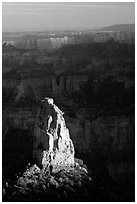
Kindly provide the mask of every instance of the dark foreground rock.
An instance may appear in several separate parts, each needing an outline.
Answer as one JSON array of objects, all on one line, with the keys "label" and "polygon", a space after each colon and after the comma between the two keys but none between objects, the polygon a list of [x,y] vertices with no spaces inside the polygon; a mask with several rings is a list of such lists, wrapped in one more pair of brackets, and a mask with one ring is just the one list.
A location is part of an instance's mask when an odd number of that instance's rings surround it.
[{"label": "dark foreground rock", "polygon": [[[51,170],[47,168],[46,170],[42,169],[39,168],[36,164],[30,167],[28,167],[26,171],[18,178],[11,183],[7,182],[3,188],[3,201],[20,201],[18,202],[25,201],[23,202],[30,201],[92,201],[96,200],[97,198],[95,199],[95,192],[90,188],[94,186],[94,182],[91,175],[88,173],[87,169],[75,162],[75,163],[74,167],[69,167],[61,170],[55,173],[51,172]],[[91,192],[93,193],[91,196]]]}]

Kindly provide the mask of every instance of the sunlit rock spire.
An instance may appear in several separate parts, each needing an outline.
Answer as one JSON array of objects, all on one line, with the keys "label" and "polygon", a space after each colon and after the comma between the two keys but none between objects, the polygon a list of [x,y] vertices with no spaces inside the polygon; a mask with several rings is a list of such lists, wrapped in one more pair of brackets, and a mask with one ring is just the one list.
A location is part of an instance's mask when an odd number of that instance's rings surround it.
[{"label": "sunlit rock spire", "polygon": [[40,166],[41,164],[43,168],[52,167],[53,172],[54,171],[58,171],[60,169],[65,168],[65,166],[73,166],[74,164],[74,147],[71,139],[70,138],[69,131],[67,127],[66,128],[65,120],[63,116],[63,112],[55,105],[53,99],[49,98],[45,98],[42,102],[41,106],[38,113],[37,120],[35,127],[35,131],[34,136],[35,134],[34,148],[33,155],[34,157],[37,161]]}]

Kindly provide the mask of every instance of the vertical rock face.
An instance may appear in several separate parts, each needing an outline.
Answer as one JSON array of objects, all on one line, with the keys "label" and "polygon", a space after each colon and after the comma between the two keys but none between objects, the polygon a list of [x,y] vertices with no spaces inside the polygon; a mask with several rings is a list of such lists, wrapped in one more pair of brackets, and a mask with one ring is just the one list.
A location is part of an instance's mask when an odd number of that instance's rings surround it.
[{"label": "vertical rock face", "polygon": [[25,83],[22,81],[18,88],[18,92],[15,98],[15,101],[17,101],[22,98],[31,98],[31,100],[35,101],[36,100],[35,95],[35,94],[32,88],[29,84]]},{"label": "vertical rock face", "polygon": [[38,113],[37,120],[35,127],[35,135],[34,150],[33,155],[34,157],[37,161],[40,166],[41,164],[43,168],[51,167],[53,171],[57,171],[62,168],[66,166],[73,166],[74,164],[74,148],[71,138],[70,140],[69,132],[68,128],[66,126],[62,111],[54,104],[53,99],[49,98],[45,98],[43,101]]}]

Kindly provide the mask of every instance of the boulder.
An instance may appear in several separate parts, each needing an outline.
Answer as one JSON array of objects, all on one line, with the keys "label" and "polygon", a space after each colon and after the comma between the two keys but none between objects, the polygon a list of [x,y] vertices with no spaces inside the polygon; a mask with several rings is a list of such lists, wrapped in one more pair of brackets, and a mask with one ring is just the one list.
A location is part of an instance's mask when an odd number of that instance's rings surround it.
[{"label": "boulder", "polygon": [[48,168],[53,172],[58,171],[63,168],[74,166],[74,148],[71,138],[70,140],[69,130],[66,126],[64,116],[63,118],[63,113],[54,103],[53,99],[51,98],[45,98],[42,102],[41,106],[38,111],[36,124],[35,127],[34,136],[35,136],[33,156],[37,160],[37,164],[41,166],[45,169]]}]

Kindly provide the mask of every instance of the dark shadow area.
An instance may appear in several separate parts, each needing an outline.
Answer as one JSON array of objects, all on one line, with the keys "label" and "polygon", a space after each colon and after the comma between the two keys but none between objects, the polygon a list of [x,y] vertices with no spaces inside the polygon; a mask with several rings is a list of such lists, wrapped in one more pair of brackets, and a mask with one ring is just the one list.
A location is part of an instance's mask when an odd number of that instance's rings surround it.
[{"label": "dark shadow area", "polygon": [[3,142],[2,153],[2,173],[3,181],[10,179],[20,172],[23,172],[27,164],[31,162],[32,160],[33,145],[33,141],[32,134],[31,135],[30,131],[21,129],[12,129],[11,127],[7,133]]},{"label": "dark shadow area", "polygon": [[93,152],[82,152],[76,151],[76,157],[81,158],[88,167],[90,169],[94,183],[94,187],[96,195],[102,195],[102,197],[100,197],[98,201],[117,202],[134,202],[135,200],[135,155],[134,151],[129,151],[131,152],[124,151],[112,153],[108,154],[109,153],[96,153],[92,151]]}]

